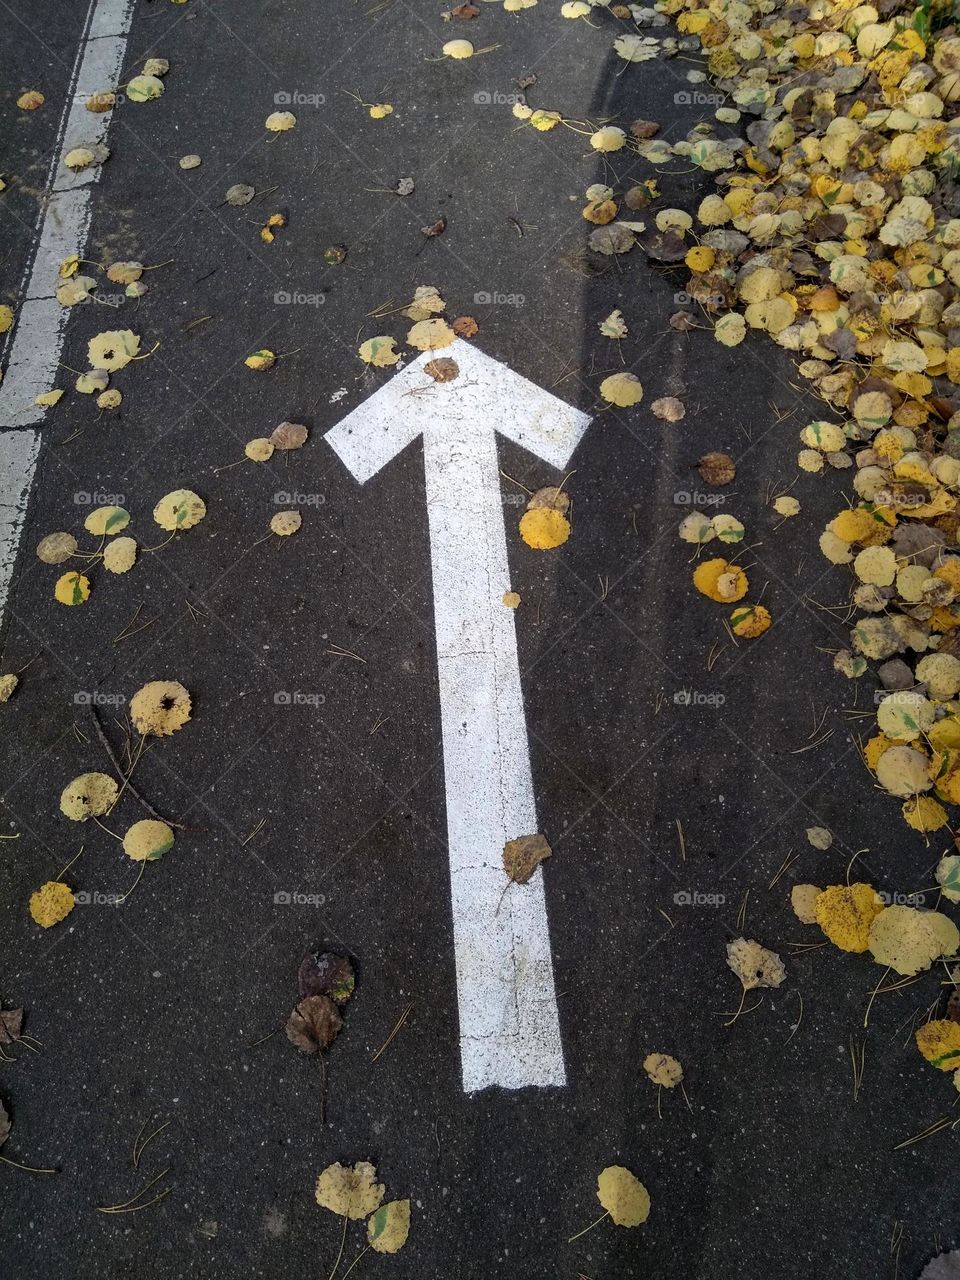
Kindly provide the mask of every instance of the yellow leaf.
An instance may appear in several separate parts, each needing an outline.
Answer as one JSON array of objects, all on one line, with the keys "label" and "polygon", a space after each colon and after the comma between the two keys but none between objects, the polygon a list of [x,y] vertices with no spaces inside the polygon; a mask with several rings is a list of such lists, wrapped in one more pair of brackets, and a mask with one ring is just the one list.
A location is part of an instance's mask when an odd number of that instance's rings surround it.
[{"label": "yellow leaf", "polygon": [[917,1046],[924,1058],[938,1069],[944,1071],[952,1071],[960,1067],[960,1024],[950,1019],[931,1020],[915,1032]]},{"label": "yellow leaf", "polygon": [[31,895],[29,902],[29,910],[34,921],[43,928],[49,928],[60,922],[72,911],[75,904],[74,895],[67,885],[61,882],[48,881],[40,889]]},{"label": "yellow leaf", "polygon": [[693,581],[696,589],[713,600],[722,603],[732,603],[742,598],[748,589],[748,582],[745,574],[740,567],[721,558],[716,558],[700,564],[693,574]]},{"label": "yellow leaf", "polygon": [[651,1204],[649,1193],[632,1172],[621,1166],[611,1166],[604,1169],[598,1177],[597,1196],[602,1206],[618,1226],[635,1227],[646,1221],[649,1216]]},{"label": "yellow leaf", "polygon": [[202,498],[193,491],[186,489],[180,489],[167,494],[159,500],[153,511],[153,518],[161,528],[168,531],[185,530],[194,526],[202,520],[206,513],[206,507]]},{"label": "yellow leaf", "polygon": [[150,861],[160,859],[174,845],[174,835],[172,829],[163,821],[152,819],[144,819],[133,824],[126,832],[123,838],[124,852],[134,861]]},{"label": "yellow leaf", "polygon": [[643,1067],[648,1077],[653,1083],[666,1088],[673,1088],[683,1080],[683,1071],[681,1063],[674,1057],[660,1053],[651,1053],[644,1058]]},{"label": "yellow leaf", "polygon": [[391,1201],[378,1208],[369,1218],[367,1224],[367,1233],[369,1245],[376,1251],[382,1253],[397,1253],[407,1241],[410,1225],[410,1199]]},{"label": "yellow leaf", "polygon": [[299,511],[291,510],[276,513],[271,519],[270,524],[271,531],[280,536],[289,536],[297,532],[302,524],[302,517]]},{"label": "yellow leaf", "polygon": [[731,628],[736,635],[748,638],[757,638],[768,630],[772,621],[769,611],[762,605],[755,606],[745,605],[733,611],[730,617]]},{"label": "yellow leaf", "polygon": [[179,681],[162,680],[149,682],[136,692],[130,702],[129,713],[134,726],[141,735],[169,736],[181,728],[190,718],[192,702],[188,691]]},{"label": "yellow leaf", "polygon": [[296,125],[296,118],[293,113],[286,111],[272,112],[265,120],[265,128],[270,131],[276,133],[290,130]]},{"label": "yellow leaf", "polygon": [[367,1217],[378,1209],[384,1196],[384,1186],[376,1182],[376,1170],[372,1163],[361,1161],[351,1167],[335,1163],[323,1170],[319,1176],[316,1187],[316,1201],[323,1207],[340,1216],[355,1220]]},{"label": "yellow leaf", "polygon": [[94,336],[88,343],[88,360],[93,368],[113,372],[123,368],[138,354],[140,346],[140,337],[129,329],[116,331],[105,331]]},{"label": "yellow leaf", "polygon": [[538,507],[524,512],[519,524],[519,530],[524,543],[535,549],[553,549],[565,543],[570,536],[571,526],[565,515],[560,511],[550,507]]},{"label": "yellow leaf", "polygon": [[60,810],[67,817],[74,821],[83,821],[92,816],[100,817],[109,812],[118,797],[119,789],[117,783],[108,775],[97,772],[81,774],[71,781],[63,791],[60,798]]},{"label": "yellow leaf", "polygon": [[627,372],[621,372],[605,377],[600,386],[600,393],[604,400],[620,407],[629,407],[637,404],[641,401],[643,394],[642,384],[634,374]]},{"label": "yellow leaf", "polygon": [[935,911],[923,911],[896,903],[878,914],[871,924],[869,934],[869,949],[876,963],[890,967],[903,976],[911,976],[930,968],[931,964],[942,955],[953,955],[960,944],[960,933],[949,918]]},{"label": "yellow leaf", "polygon": [[863,883],[857,883],[850,885],[832,885],[823,890],[817,898],[815,910],[816,922],[827,937],[841,950],[860,953],[868,950],[870,926],[874,918],[884,910],[884,903],[871,885]]},{"label": "yellow leaf", "polygon": [[54,598],[62,604],[73,606],[82,604],[89,598],[90,590],[89,580],[83,575],[76,572],[68,572],[60,577],[55,584]]},{"label": "yellow leaf", "polygon": [[268,349],[262,349],[245,358],[244,364],[251,369],[257,371],[266,371],[270,369],[276,361],[276,354],[272,351]]},{"label": "yellow leaf", "polygon": [[61,389],[55,389],[48,392],[38,394],[35,398],[34,404],[43,407],[51,407],[57,404],[65,392]]},{"label": "yellow leaf", "polygon": [[455,39],[444,43],[442,51],[443,55],[454,60],[463,60],[472,57],[474,53],[474,47],[472,43],[465,39]]},{"label": "yellow leaf", "polygon": [[367,340],[360,346],[359,351],[360,358],[369,364],[379,367],[387,367],[397,364],[400,359],[400,354],[395,349],[395,339],[388,336],[379,336]]},{"label": "yellow leaf", "polygon": [[12,327],[14,320],[14,313],[13,308],[8,305],[4,304],[0,306],[0,333],[5,333]]}]

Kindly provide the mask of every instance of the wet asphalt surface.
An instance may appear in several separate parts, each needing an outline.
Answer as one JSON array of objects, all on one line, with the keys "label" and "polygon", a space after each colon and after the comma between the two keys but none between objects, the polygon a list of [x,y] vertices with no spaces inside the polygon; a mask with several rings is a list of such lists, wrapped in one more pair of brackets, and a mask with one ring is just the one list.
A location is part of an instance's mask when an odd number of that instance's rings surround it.
[{"label": "wet asphalt surface", "polygon": [[[939,993],[935,975],[864,1010],[877,970],[831,948],[791,953],[810,936],[788,905],[792,882],[838,883],[857,850],[864,879],[903,893],[928,886],[939,849],[923,847],[873,787],[852,742],[872,695],[831,670],[846,631],[816,605],[842,602],[848,585],[816,549],[821,524],[843,504],[843,477],[794,479],[798,430],[814,413],[787,358],[760,334],[733,351],[666,325],[685,277],[631,253],[589,278],[571,261],[589,231],[578,212],[591,181],[655,176],[642,160],[598,161],[579,134],[521,129],[500,97],[535,70],[529,102],[567,114],[654,118],[676,139],[708,110],[673,102],[689,62],[615,66],[607,56],[617,22],[564,23],[546,2],[516,17],[488,4],[473,24],[443,24],[439,5],[322,6],[302,0],[171,5],[137,0],[124,76],[153,54],[171,59],[162,100],[118,109],[94,206],[89,258],[160,263],[143,301],[73,309],[62,360],[77,369],[94,332],[129,325],[155,353],[115,376],[125,402],[111,417],[72,392],[49,415],[3,637],[3,671],[34,661],[2,717],[3,826],[21,838],[0,843],[0,995],[44,1046],[0,1067],[0,1095],[15,1124],[4,1155],[62,1171],[55,1179],[0,1166],[0,1269],[5,1277],[325,1277],[336,1255],[341,1224],[313,1202],[315,1176],[332,1160],[373,1159],[391,1197],[410,1196],[414,1223],[404,1252],[357,1265],[399,1277],[812,1277],[912,1276],[937,1249],[956,1244],[949,1133],[896,1153],[893,1146],[949,1110],[950,1084],[922,1067],[910,1023]],[[377,305],[403,306],[417,284],[436,284],[452,315],[476,316],[479,347],[596,417],[573,461],[574,536],[558,553],[534,553],[516,535],[519,487],[504,479],[504,503],[538,815],[555,851],[545,879],[569,1086],[562,1090],[463,1094],[460,1087],[440,737],[422,459],[416,444],[360,489],[321,437],[390,375],[356,360],[362,338],[407,330],[403,318],[367,319]],[[85,8],[40,1],[8,20],[2,67],[2,301],[14,303]],[[151,678],[178,678],[194,697],[192,722],[145,754],[134,778],[139,792],[187,827],[120,910],[97,899],[128,890],[136,870],[104,832],[71,826],[58,811],[59,790],[79,772],[108,768],[89,702],[119,751],[124,701]],[[54,571],[32,554],[44,533],[82,528],[86,494],[120,494],[142,543],[162,540],[149,515],[159,496],[183,485],[205,496],[208,518],[71,610],[53,602]],[[692,466],[710,448],[732,453],[739,471],[722,504],[748,526],[750,576],[777,620],[762,641],[730,646],[718,607],[694,594],[676,524],[707,491]],[[282,1034],[303,952],[322,944],[354,956],[359,985],[329,1059],[325,1118],[317,1062],[299,1057]],[[743,932],[782,953],[789,980],[729,1027],[741,993],[723,958],[748,892]],[[596,1173],[622,1162],[652,1193],[650,1222],[633,1231],[606,1224],[568,1244],[597,1214]],[[598,380],[622,365],[596,323],[618,305],[631,327],[621,353],[647,390],[637,409],[598,411]],[[47,934],[28,917],[28,897],[84,844],[67,879],[92,900]],[[283,418],[311,427],[302,452],[221,470]],[[654,1049],[682,1059],[688,1098],[656,1093],[640,1066]],[[660,178],[664,204],[695,208],[707,179],[674,164]],[[279,493],[298,493],[305,523],[295,539],[263,541]],[[141,1213],[100,1215],[167,1167],[171,1195]],[[261,128],[278,92],[324,98],[295,106],[297,129],[274,139]],[[531,489],[558,477],[504,440],[502,471]],[[458,35],[501,48],[467,63],[429,62]],[[780,526],[765,498],[778,480],[801,499],[803,516]],[[269,192],[241,210],[223,205],[224,190],[241,180]],[[241,360],[260,346],[287,354],[268,375],[249,372]],[[685,400],[682,423],[660,423],[648,406],[665,393]],[[849,1037],[867,1041],[863,1087],[854,1102]],[[395,105],[393,118],[374,122],[343,90]],[[289,217],[273,246],[260,243],[258,225],[277,209]],[[13,101],[28,86],[45,91],[46,109],[26,116]],[[134,1137],[170,1120],[133,1170]],[[114,814],[116,830],[144,815],[129,794]],[[813,824],[836,833],[826,854],[805,842]],[[406,201],[382,190],[408,174],[417,188]],[[145,631],[114,642],[140,605]],[[426,244],[419,229],[444,215],[448,230]],[[409,1004],[405,1025],[375,1063],[371,1060]],[[828,741],[804,751],[824,710]],[[342,266],[323,263],[328,244],[348,247]],[[899,1259],[889,1249],[896,1222],[905,1224]],[[190,173],[175,164],[188,151],[204,158]],[[798,861],[768,889],[791,849]]]}]

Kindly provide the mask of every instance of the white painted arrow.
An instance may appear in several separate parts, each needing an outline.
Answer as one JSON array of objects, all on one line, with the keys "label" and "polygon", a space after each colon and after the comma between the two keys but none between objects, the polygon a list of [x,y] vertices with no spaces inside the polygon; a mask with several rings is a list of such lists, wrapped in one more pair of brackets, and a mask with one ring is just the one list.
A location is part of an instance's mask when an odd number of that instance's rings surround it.
[{"label": "white painted arrow", "polygon": [[542,876],[539,870],[526,886],[514,886],[504,895],[503,847],[507,840],[538,832],[513,614],[501,601],[510,584],[495,432],[499,432],[558,469],[565,466],[591,419],[460,339],[440,354],[455,359],[460,373],[450,382],[436,383],[422,368],[436,353],[423,354],[325,435],[326,440],[362,484],[421,434],[423,442],[437,646],[463,1084],[468,1093],[492,1085],[514,1088],[565,1084],[565,1077]]}]

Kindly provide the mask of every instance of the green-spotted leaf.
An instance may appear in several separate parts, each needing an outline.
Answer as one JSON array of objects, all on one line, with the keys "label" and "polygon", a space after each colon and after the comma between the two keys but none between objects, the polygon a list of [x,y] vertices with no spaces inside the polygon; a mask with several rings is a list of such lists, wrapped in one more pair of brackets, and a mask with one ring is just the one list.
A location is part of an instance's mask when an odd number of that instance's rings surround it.
[{"label": "green-spotted leaf", "polygon": [[410,1199],[391,1201],[383,1205],[370,1216],[367,1223],[368,1243],[373,1249],[382,1253],[397,1253],[407,1241],[410,1224]]},{"label": "green-spotted leaf", "polygon": [[944,896],[951,901],[960,901],[960,856],[954,855],[947,855],[940,860],[936,870],[936,879],[942,890]]}]

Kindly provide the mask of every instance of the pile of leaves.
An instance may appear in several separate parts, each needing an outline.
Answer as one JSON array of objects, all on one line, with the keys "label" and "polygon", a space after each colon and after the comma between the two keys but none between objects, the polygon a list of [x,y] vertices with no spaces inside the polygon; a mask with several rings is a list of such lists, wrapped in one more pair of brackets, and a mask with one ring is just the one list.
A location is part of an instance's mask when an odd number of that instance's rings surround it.
[{"label": "pile of leaves", "polygon": [[[955,551],[960,520],[960,237],[960,118],[960,38],[945,5],[883,8],[835,2],[781,12],[762,2],[697,4],[695,0],[660,0],[656,8],[701,45],[710,76],[733,104],[716,112],[718,123],[743,127],[745,136],[721,136],[704,121],[681,143],[641,140],[636,148],[656,164],[678,155],[715,175],[716,192],[703,199],[694,217],[680,210],[660,211],[656,237],[644,245],[654,258],[686,264],[685,290],[714,321],[715,340],[733,347],[755,328],[800,357],[800,371],[838,419],[810,422],[800,433],[799,469],[808,473],[854,468],[855,504],[827,524],[820,547],[831,562],[854,566],[853,607],[862,614],[834,665],[852,680],[864,675],[873,659],[889,696],[878,705],[879,734],[866,744],[865,759],[885,789],[902,799],[905,821],[923,834],[948,823],[943,803],[960,803],[960,555]],[[718,558],[698,566],[694,583],[710,598],[732,602],[746,593],[746,581],[738,567]],[[692,543],[737,537],[697,514],[680,531]]]}]

